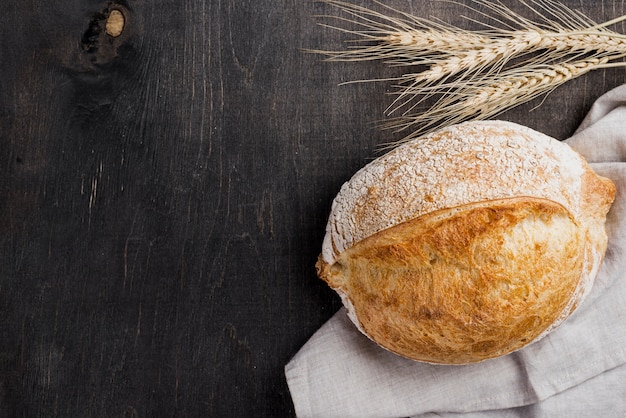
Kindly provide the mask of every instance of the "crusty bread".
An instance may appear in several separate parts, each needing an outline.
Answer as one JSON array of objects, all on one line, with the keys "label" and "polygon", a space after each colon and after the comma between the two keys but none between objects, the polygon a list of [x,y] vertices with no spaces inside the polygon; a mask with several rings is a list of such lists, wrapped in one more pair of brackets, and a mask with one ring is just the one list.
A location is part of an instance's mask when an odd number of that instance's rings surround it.
[{"label": "crusty bread", "polygon": [[411,359],[434,363],[467,364],[507,354],[543,337],[572,313],[590,290],[606,249],[605,217],[614,198],[615,188],[611,181],[595,174],[581,156],[565,144],[523,126],[501,121],[482,121],[452,126],[405,144],[368,164],[343,186],[333,203],[321,254],[317,266],[319,276],[339,293],[352,320],[363,333],[386,349]]}]

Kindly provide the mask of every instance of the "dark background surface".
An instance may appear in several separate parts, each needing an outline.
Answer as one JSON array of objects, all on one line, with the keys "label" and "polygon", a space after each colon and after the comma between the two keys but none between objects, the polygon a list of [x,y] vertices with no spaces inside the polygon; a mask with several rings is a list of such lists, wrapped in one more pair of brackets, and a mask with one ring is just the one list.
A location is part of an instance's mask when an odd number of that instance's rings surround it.
[{"label": "dark background surface", "polygon": [[[388,83],[337,85],[343,81],[386,76],[395,72],[378,63],[327,63],[301,48],[336,48],[346,35],[318,26],[315,15],[332,10],[321,3],[294,0],[146,1],[109,2],[88,0],[29,1],[3,0],[0,23],[0,417],[294,416],[293,407],[283,373],[284,365],[341,304],[338,298],[316,277],[314,265],[319,252],[330,204],[342,183],[378,153],[376,145],[399,138],[371,127],[390,102]],[[563,139],[571,135],[597,97],[625,81],[624,69],[599,70],[554,91],[537,110],[540,99],[501,116]],[[460,23],[459,7],[449,3],[389,0],[385,3],[421,16],[433,15]],[[617,0],[566,2],[601,22],[625,13],[625,5]],[[111,9],[121,10],[127,20],[121,37],[107,36],[104,23]]]}]

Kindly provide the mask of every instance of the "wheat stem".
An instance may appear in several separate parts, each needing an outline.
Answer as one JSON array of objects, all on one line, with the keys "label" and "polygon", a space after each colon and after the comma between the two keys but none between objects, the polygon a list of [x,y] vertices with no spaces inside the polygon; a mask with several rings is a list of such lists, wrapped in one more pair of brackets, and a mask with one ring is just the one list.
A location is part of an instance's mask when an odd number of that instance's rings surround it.
[{"label": "wheat stem", "polygon": [[600,29],[620,23],[626,20],[626,15],[624,15],[619,17],[600,24],[595,25],[589,28],[592,30]]}]

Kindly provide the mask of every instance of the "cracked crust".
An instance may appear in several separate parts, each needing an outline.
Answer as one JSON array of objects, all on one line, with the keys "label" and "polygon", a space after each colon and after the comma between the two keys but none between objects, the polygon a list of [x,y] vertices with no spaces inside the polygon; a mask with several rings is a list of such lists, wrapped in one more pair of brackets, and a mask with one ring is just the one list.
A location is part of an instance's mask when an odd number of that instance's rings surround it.
[{"label": "cracked crust", "polygon": [[435,363],[459,364],[475,362],[509,353],[541,338],[571,314],[589,291],[606,249],[605,217],[616,192],[612,182],[593,173],[583,158],[565,144],[524,127],[507,122],[489,121],[457,125],[403,145],[366,166],[344,185],[333,204],[318,265],[318,275],[340,294],[352,320],[363,333],[385,348],[408,358]]}]

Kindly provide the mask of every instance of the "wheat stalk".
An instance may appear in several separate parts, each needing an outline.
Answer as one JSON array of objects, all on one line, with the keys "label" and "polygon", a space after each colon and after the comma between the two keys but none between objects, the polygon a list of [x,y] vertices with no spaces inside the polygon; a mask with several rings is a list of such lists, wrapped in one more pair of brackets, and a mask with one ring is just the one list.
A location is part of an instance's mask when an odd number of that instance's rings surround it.
[{"label": "wheat stalk", "polygon": [[[626,36],[606,28],[626,19],[626,15],[599,25],[584,15],[552,0],[519,0],[533,13],[533,20],[521,15],[500,3],[487,0],[474,0],[475,6],[471,8],[482,20],[472,20],[483,28],[477,31],[465,30],[437,20],[420,18],[391,8],[375,1],[385,12],[379,12],[360,6],[336,0],[322,0],[341,11],[341,16],[325,16],[339,21],[344,26],[325,24],[357,37],[350,47],[340,51],[313,51],[325,55],[329,61],[383,60],[391,65],[416,69],[397,77],[380,78],[397,82],[397,96],[385,112],[390,116],[398,115],[383,126],[405,132],[410,129],[405,140],[435,129],[441,125],[455,123],[470,119],[484,119],[492,117],[507,109],[548,93],[565,82],[593,70],[610,66],[626,66],[626,62],[608,63],[626,57]],[[413,114],[414,109],[433,96],[441,96],[426,112]]]},{"label": "wheat stalk", "polygon": [[601,68],[607,65],[609,58],[589,58],[567,63],[504,71],[495,76],[477,83],[468,82],[463,88],[459,88],[454,96],[447,96],[438,102],[425,113],[413,116],[402,116],[394,119],[386,125],[400,132],[413,129],[404,139],[410,139],[441,125],[458,123],[470,119],[486,119],[494,116],[501,112],[503,108],[510,108],[515,103],[523,103],[549,92],[570,80],[595,69]]}]

